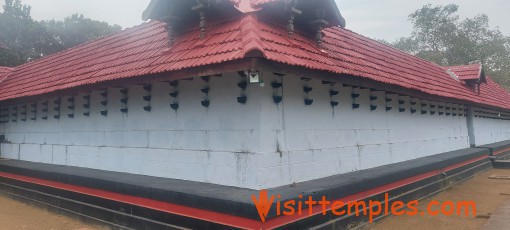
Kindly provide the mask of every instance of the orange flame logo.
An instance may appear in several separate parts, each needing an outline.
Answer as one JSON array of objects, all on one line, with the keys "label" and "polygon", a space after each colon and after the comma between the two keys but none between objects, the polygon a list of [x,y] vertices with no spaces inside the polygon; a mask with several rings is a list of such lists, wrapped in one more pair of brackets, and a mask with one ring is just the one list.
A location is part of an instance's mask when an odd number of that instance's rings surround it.
[{"label": "orange flame logo", "polygon": [[275,197],[273,195],[269,198],[267,190],[261,190],[259,193],[259,198],[257,201],[257,197],[254,195],[251,197],[257,209],[257,210],[262,222],[264,223],[272,205]]}]

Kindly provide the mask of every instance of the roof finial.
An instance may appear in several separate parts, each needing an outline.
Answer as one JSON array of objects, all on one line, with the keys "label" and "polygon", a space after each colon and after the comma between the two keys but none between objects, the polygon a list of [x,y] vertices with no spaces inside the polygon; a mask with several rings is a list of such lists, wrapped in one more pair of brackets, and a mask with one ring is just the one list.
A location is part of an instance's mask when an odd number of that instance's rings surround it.
[{"label": "roof finial", "polygon": [[324,21],[325,15],[325,10],[321,9],[317,9],[317,19],[311,22],[312,26],[314,26],[316,29],[315,39],[319,47],[321,46],[323,42],[323,38],[322,31],[328,24],[328,23],[325,19]]},{"label": "roof finial", "polygon": [[294,24],[294,18],[295,18],[293,13],[291,13],[291,15],[289,19],[287,27],[288,33],[288,37],[292,39],[294,32],[295,29]]},{"label": "roof finial", "polygon": [[172,24],[169,22],[167,22],[166,27],[167,32],[168,36],[168,45],[169,47],[173,46],[173,45],[175,42],[175,30],[173,28]]},{"label": "roof finial", "polygon": [[294,20],[296,15],[301,15],[302,13],[302,11],[294,7],[291,7],[290,17],[288,23],[287,28],[288,32],[288,36],[291,40],[293,37],[295,28],[294,24]]},{"label": "roof finial", "polygon": [[207,23],[205,13],[206,12],[202,11],[200,13],[200,38],[203,39],[205,38],[206,34],[206,29]]},{"label": "roof finial", "polygon": [[206,29],[207,25],[205,8],[206,8],[205,4],[201,1],[203,0],[197,0],[198,4],[197,5],[192,7],[192,10],[198,12],[199,12],[200,20],[200,39],[205,39],[206,33]]}]

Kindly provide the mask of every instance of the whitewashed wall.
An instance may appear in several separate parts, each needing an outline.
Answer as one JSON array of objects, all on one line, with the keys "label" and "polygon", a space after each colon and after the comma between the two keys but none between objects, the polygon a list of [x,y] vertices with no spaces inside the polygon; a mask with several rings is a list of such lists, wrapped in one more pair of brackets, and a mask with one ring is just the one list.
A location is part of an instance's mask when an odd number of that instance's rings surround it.
[{"label": "whitewashed wall", "polygon": [[[53,103],[50,103],[48,121],[40,120],[41,110],[36,121],[28,120],[24,122],[9,123],[0,127],[10,143],[1,144],[2,157],[15,159],[116,171],[258,189],[279,186],[383,165],[469,147],[465,117],[438,115],[421,115],[420,102],[415,107],[417,113],[411,115],[409,100],[407,96],[404,112],[398,112],[398,95],[393,95],[392,110],[386,113],[384,92],[371,92],[379,97],[373,104],[378,104],[378,110],[370,111],[369,89],[358,90],[361,96],[355,102],[360,104],[360,109],[352,110],[352,88],[335,85],[334,89],[341,93],[333,99],[341,104],[333,109],[330,103],[329,91],[332,87],[315,80],[307,82],[295,76],[284,76],[282,89],[273,90],[270,83],[274,80],[283,81],[277,77],[268,74],[264,75],[265,87],[250,83],[247,92],[249,102],[245,105],[239,104],[236,99],[242,91],[236,86],[240,78],[233,74],[219,78],[212,78],[210,82],[210,106],[207,110],[199,104],[205,95],[199,91],[207,84],[198,77],[191,81],[181,81],[179,87],[179,109],[176,113],[168,105],[174,100],[167,94],[172,90],[168,83],[155,83],[152,92],[152,112],[143,111],[143,106],[147,104],[142,98],[145,93],[141,86],[129,86],[129,113],[124,114],[119,111],[121,107],[119,89],[109,89],[108,117],[98,114],[101,109],[99,90],[92,93],[91,117],[83,117],[83,95],[76,96],[75,119],[67,118],[67,99],[63,99],[61,120],[54,120]],[[307,107],[303,102],[304,93],[302,88],[305,84],[314,88],[309,96],[315,102]],[[273,94],[283,95],[283,102],[277,105],[273,101]]]},{"label": "whitewashed wall", "polygon": [[510,121],[504,120],[475,117],[473,121],[474,132],[475,136],[475,141],[476,145],[483,145],[503,141],[510,140]]},{"label": "whitewashed wall", "polygon": [[[236,86],[240,78],[232,75],[228,77],[211,79],[209,97],[211,104],[209,108],[202,107],[201,102],[206,95],[200,91],[207,83],[199,78],[189,81],[180,81],[178,88],[179,94],[178,98],[179,108],[177,113],[169,107],[173,100],[169,95],[172,87],[167,83],[154,83],[152,94],[152,112],[147,112],[142,109],[147,103],[142,98],[145,93],[141,86],[129,86],[128,114],[121,113],[120,89],[108,89],[108,117],[101,116],[100,112],[103,108],[99,91],[94,91],[91,100],[92,107],[90,117],[82,116],[84,100],[81,95],[77,97],[75,119],[68,118],[66,108],[68,104],[65,97],[62,101],[62,115],[60,120],[54,119],[53,98],[50,100],[48,121],[39,118],[35,121],[29,120],[25,122],[8,123],[2,130],[11,144],[1,144],[2,157],[24,160],[91,168],[189,180],[247,187],[255,187],[254,173],[256,162],[251,161],[258,151],[260,139],[260,102],[257,97],[250,97],[246,106],[236,102],[241,90]],[[249,87],[248,94],[256,91],[259,87]]]},{"label": "whitewashed wall", "polygon": [[[440,115],[437,111],[435,115],[421,115],[421,101],[414,107],[418,112],[411,115],[409,97],[404,97],[406,112],[398,112],[398,95],[391,95],[393,109],[386,113],[384,92],[371,92],[379,97],[373,104],[379,105],[376,111],[370,111],[370,89],[357,90],[361,95],[355,102],[360,104],[360,109],[352,110],[352,88],[335,85],[332,89],[341,91],[338,96],[332,97],[341,104],[333,109],[330,103],[329,91],[332,87],[313,80],[309,82],[302,81],[295,77],[289,76],[284,79],[283,102],[279,107],[267,103],[263,108],[263,150],[264,167],[258,171],[258,183],[270,187],[324,177],[403,161],[469,147],[469,141],[465,117]],[[308,107],[304,105],[303,85],[314,87],[309,97],[314,99],[314,103]],[[278,146],[282,153],[276,155],[274,146]],[[429,111],[428,107],[423,109]]]}]

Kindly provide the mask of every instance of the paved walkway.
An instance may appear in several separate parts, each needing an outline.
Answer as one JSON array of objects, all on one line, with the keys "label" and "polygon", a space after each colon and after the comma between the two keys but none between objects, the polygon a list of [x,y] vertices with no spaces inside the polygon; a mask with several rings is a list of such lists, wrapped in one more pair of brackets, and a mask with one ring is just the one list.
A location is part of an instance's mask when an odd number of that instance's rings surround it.
[{"label": "paved walkway", "polygon": [[497,213],[493,213],[490,218],[482,228],[484,230],[495,230],[510,229],[510,200],[508,200],[495,212]]}]

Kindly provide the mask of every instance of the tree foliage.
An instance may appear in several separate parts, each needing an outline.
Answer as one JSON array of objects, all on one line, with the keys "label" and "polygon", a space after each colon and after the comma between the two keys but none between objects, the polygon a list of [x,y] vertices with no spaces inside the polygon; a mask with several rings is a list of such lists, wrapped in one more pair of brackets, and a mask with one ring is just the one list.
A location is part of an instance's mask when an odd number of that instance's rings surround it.
[{"label": "tree foliage", "polygon": [[20,0],[5,0],[4,10],[0,15],[0,44],[4,45],[7,49],[0,49],[0,66],[16,66],[32,60],[46,56],[85,42],[104,36],[121,29],[119,25],[111,26],[104,22],[95,21],[76,14],[66,18],[62,21],[57,21],[53,20],[40,22],[35,20],[31,17],[31,7],[23,4]]},{"label": "tree foliage", "polygon": [[46,32],[45,28],[31,18],[30,13],[31,7],[24,5],[23,6],[19,0],[6,0],[4,7],[3,5],[4,12],[0,14],[0,42],[4,44],[7,48],[0,51],[0,66],[14,66],[39,57],[43,56],[46,50],[51,49],[51,36]]},{"label": "tree foliage", "polygon": [[41,22],[42,24],[58,43],[62,49],[67,49],[86,42],[112,33],[123,29],[117,25],[111,26],[107,23],[93,20],[86,18],[80,14],[74,14],[71,16],[66,18],[62,21],[58,21],[54,20]]},{"label": "tree foliage", "polygon": [[445,66],[462,65],[478,62],[482,62],[487,71],[493,78],[506,87],[510,89],[510,38],[502,33],[498,28],[492,29],[489,25],[489,18],[483,14],[474,17],[461,20],[457,13],[459,7],[453,4],[442,6],[433,6],[429,4],[409,15],[409,19],[413,26],[413,31],[410,37],[402,37],[392,44],[396,48]]}]

